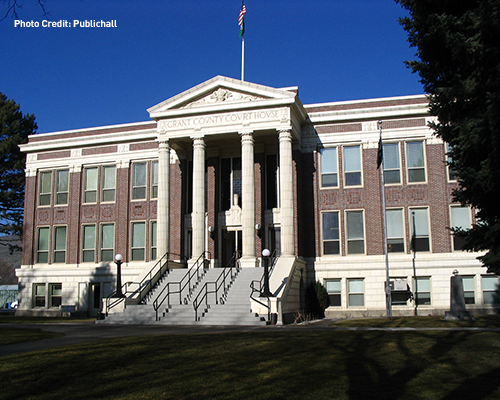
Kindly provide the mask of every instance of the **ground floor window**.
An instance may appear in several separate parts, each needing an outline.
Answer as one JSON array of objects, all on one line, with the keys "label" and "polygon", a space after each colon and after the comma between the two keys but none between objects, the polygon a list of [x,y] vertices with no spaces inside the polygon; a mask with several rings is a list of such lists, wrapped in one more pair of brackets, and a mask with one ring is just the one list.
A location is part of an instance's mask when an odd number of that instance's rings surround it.
[{"label": "ground floor window", "polygon": [[329,304],[330,306],[339,307],[341,306],[341,281],[340,279],[336,279],[334,280],[330,280],[326,281],[326,288],[329,298]]},{"label": "ground floor window", "polygon": [[485,304],[491,304],[498,305],[500,304],[499,291],[499,280],[498,276],[482,276],[483,302]]},{"label": "ground floor window", "polygon": [[34,296],[34,307],[45,307],[46,305],[46,285],[44,284],[34,284],[33,290]]},{"label": "ground floor window", "polygon": [[347,281],[348,293],[348,302],[350,307],[360,306],[364,306],[364,279],[350,279]]},{"label": "ground floor window", "polygon": [[338,210],[333,212],[325,212],[322,214],[323,232],[323,255],[329,255],[340,254],[340,242],[339,219],[339,214]]},{"label": "ground floor window", "polygon": [[58,283],[54,284],[50,284],[50,307],[60,307],[62,304],[62,284]]},{"label": "ground floor window", "polygon": [[151,246],[150,244],[151,252],[151,260],[156,260],[157,258],[157,222],[152,220],[151,225]]},{"label": "ground floor window", "polygon": [[430,278],[426,277],[418,277],[416,280],[416,301],[417,305],[431,305],[431,289]]},{"label": "ground floor window", "polygon": [[474,277],[470,276],[471,277],[462,277],[463,287],[464,296],[465,300],[465,304],[475,304],[475,290]]}]

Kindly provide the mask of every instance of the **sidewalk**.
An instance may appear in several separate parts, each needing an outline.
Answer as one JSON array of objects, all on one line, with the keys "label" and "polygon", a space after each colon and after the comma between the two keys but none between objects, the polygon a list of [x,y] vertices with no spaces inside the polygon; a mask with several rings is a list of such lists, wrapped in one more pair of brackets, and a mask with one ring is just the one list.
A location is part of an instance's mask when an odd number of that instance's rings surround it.
[{"label": "sidewalk", "polygon": [[195,326],[191,325],[179,326],[157,325],[111,325],[97,324],[93,322],[83,323],[63,323],[45,324],[41,323],[27,324],[14,324],[8,323],[0,324],[0,335],[2,327],[25,329],[40,329],[44,331],[61,333],[65,335],[58,338],[0,346],[0,357],[27,352],[52,348],[111,338],[149,335],[176,334],[206,334],[236,332],[298,330],[309,330],[313,331],[324,330],[345,330],[360,331],[364,330],[379,331],[452,331],[493,331],[500,332],[500,328],[387,328],[335,327],[330,326],[335,320],[324,319],[305,324],[279,326],[275,325],[263,326]]}]

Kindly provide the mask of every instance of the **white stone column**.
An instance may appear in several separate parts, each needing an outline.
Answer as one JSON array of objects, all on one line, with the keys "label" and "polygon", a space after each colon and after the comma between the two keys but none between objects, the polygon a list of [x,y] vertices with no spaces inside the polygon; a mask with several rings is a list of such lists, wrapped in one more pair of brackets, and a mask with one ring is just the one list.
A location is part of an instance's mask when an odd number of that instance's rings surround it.
[{"label": "white stone column", "polygon": [[192,257],[195,261],[200,256],[205,249],[205,145],[204,136],[199,137],[193,137],[193,185],[192,230]]},{"label": "white stone column", "polygon": [[170,145],[168,139],[160,138],[158,140],[159,144],[158,175],[158,187],[157,210],[157,258],[161,257],[170,250],[170,245]]},{"label": "white stone column", "polygon": [[254,160],[254,145],[253,132],[241,132],[242,174],[242,257],[243,261],[250,261],[255,267],[255,259],[256,255],[255,250],[255,183]]},{"label": "white stone column", "polygon": [[292,136],[290,130],[281,130],[279,133],[279,149],[280,195],[281,204],[280,207],[281,229],[281,254],[284,256],[293,256],[295,251],[294,224],[293,172],[292,151]]}]

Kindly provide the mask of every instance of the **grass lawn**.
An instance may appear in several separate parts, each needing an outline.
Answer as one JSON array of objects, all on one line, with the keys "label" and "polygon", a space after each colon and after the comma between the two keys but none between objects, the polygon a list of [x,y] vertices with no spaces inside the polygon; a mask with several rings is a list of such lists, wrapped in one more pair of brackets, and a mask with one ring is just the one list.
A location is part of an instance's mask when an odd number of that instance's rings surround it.
[{"label": "grass lawn", "polygon": [[449,331],[313,331],[307,330],[229,333],[219,334],[160,335],[103,340],[79,345],[4,357],[0,358],[0,375],[2,379],[1,399],[297,399],[500,399],[500,334],[495,332]]}]

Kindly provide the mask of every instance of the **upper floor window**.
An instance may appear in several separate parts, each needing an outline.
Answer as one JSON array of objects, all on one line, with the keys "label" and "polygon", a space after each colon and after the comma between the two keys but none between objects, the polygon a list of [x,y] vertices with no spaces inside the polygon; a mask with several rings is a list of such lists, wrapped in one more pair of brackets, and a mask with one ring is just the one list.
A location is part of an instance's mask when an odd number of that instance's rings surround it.
[{"label": "upper floor window", "polygon": [[397,184],[401,183],[399,144],[395,143],[388,144],[383,144],[383,157],[384,179],[385,184]]},{"label": "upper floor window", "polygon": [[404,226],[403,209],[386,209],[387,240],[388,252],[405,252]]},{"label": "upper floor window", "polygon": [[48,263],[49,255],[49,248],[50,230],[47,226],[38,228],[37,249],[37,263]]},{"label": "upper floor window", "polygon": [[97,198],[98,176],[98,167],[92,167],[90,168],[85,168],[84,173],[84,196],[83,203],[93,203],[97,202]]},{"label": "upper floor window", "polygon": [[339,218],[339,211],[334,211],[332,212],[326,212],[322,213],[323,237],[323,255],[331,255],[340,254],[340,241]]},{"label": "upper floor window", "polygon": [[133,222],[132,225],[132,235],[131,261],[145,261],[146,236],[146,226],[145,222]]},{"label": "upper floor window", "polygon": [[455,181],[456,179],[456,173],[449,164],[452,162],[452,158],[450,154],[451,147],[452,146],[447,143],[445,143],[446,156],[446,160],[448,176],[448,180],[451,181]]},{"label": "upper floor window", "polygon": [[66,259],[66,242],[67,230],[66,226],[58,226],[54,228],[54,240],[53,263],[64,263]]},{"label": "upper floor window", "polygon": [[[471,226],[471,213],[469,207],[453,206],[451,209],[451,220],[452,228],[469,229]],[[454,235],[452,235],[453,241],[453,250],[463,250],[465,242],[465,239]]]},{"label": "upper floor window", "polygon": [[151,198],[158,198],[158,161],[154,161],[152,164],[152,168],[151,189]]},{"label": "upper floor window", "polygon": [[69,170],[58,170],[56,173],[56,204],[61,205],[68,204],[69,180]]},{"label": "upper floor window", "polygon": [[95,262],[96,233],[96,225],[83,225],[82,250],[82,254],[83,262]]},{"label": "upper floor window", "polygon": [[364,224],[363,211],[347,211],[346,214],[347,236],[347,254],[364,254],[365,250],[364,241]]},{"label": "upper floor window", "polygon": [[221,171],[220,178],[220,190],[221,196],[220,201],[221,207],[221,211],[229,210],[233,206],[241,206],[242,186],[242,172],[241,157],[235,158],[224,158],[220,160]]},{"label": "upper floor window", "polygon": [[408,182],[411,183],[425,182],[426,180],[425,166],[424,147],[424,142],[409,142],[406,144],[407,158]]},{"label": "upper floor window", "polygon": [[39,205],[42,206],[50,205],[51,203],[52,175],[52,171],[42,171],[39,176]]},{"label": "upper floor window", "polygon": [[321,187],[338,187],[338,172],[337,151],[337,147],[331,148],[325,148],[320,150],[320,157],[321,161],[320,165],[321,175]]},{"label": "upper floor window", "polygon": [[134,163],[132,171],[132,199],[146,199],[147,185],[147,163]]},{"label": "upper floor window", "polygon": [[352,146],[344,147],[344,186],[358,186],[362,185],[362,179],[361,156],[361,148],[358,144],[357,146]]},{"label": "upper floor window", "polygon": [[102,191],[101,200],[104,202],[115,202],[116,178],[116,168],[113,164],[113,166],[104,166],[102,169],[103,178],[102,179]]},{"label": "upper floor window", "polygon": [[101,227],[101,261],[113,261],[114,257],[114,249],[115,235],[114,224],[102,224]]},{"label": "upper floor window", "polygon": [[412,233],[412,245],[413,251],[430,251],[430,234],[429,227],[428,208],[417,208],[415,209],[411,209],[412,227],[411,231]]}]

